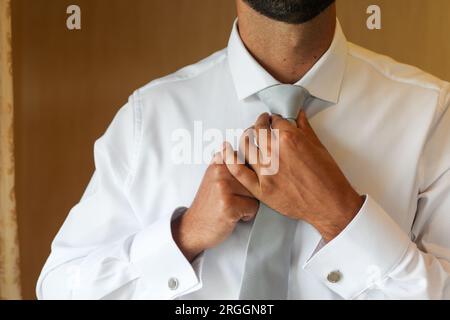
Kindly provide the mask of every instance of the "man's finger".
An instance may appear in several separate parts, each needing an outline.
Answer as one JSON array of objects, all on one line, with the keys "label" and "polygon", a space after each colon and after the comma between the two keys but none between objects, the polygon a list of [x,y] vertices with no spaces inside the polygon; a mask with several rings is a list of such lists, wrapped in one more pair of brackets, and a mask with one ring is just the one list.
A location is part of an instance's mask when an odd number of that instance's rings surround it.
[{"label": "man's finger", "polygon": [[296,121],[298,128],[300,128],[304,130],[306,130],[309,125],[308,120],[306,114],[304,110],[301,110],[299,113],[298,117],[297,117]]},{"label": "man's finger", "polygon": [[236,206],[236,208],[240,208],[235,212],[234,220],[237,222],[241,220],[244,221],[249,221],[253,219],[256,215],[259,208],[259,201],[253,198],[244,197],[236,196],[233,200]]},{"label": "man's finger", "polygon": [[256,141],[261,151],[262,150],[268,150],[267,147],[269,147],[271,134],[271,116],[267,113],[263,113],[265,114],[260,115],[256,121],[254,127],[256,131]]},{"label": "man's finger", "polygon": [[300,129],[309,137],[315,142],[321,143],[319,139],[311,126],[306,114],[304,110],[302,110],[299,115],[297,119],[297,124]]},{"label": "man's finger", "polygon": [[283,130],[292,130],[294,127],[295,129],[295,123],[294,125],[287,120],[278,115],[274,115],[276,114],[272,115],[272,129]]},{"label": "man's finger", "polygon": [[246,190],[250,192],[251,196],[257,197],[259,194],[259,181],[257,176],[255,172],[249,168],[239,160],[237,152],[235,152],[230,144],[226,142],[224,152],[226,165],[229,171],[233,176]]},{"label": "man's finger", "polygon": [[234,177],[229,169],[227,169],[232,177],[233,181],[230,182],[230,186],[231,186],[233,190],[233,194],[235,195],[249,198],[254,199],[255,197],[243,184]]},{"label": "man's finger", "polygon": [[260,115],[257,120],[254,126],[256,131],[256,139],[262,159],[262,165],[266,165],[270,164],[271,150],[272,131],[271,130],[271,116],[267,113],[263,113],[265,114]]},{"label": "man's finger", "polygon": [[255,171],[257,175],[259,175],[261,164],[261,156],[260,151],[255,142],[255,136],[256,132],[253,128],[245,131],[240,140],[239,148],[239,152],[241,156],[245,159],[246,164],[247,164]]},{"label": "man's finger", "polygon": [[224,158],[222,152],[218,152],[214,153],[214,154],[210,164],[213,165],[219,165],[224,163]]}]

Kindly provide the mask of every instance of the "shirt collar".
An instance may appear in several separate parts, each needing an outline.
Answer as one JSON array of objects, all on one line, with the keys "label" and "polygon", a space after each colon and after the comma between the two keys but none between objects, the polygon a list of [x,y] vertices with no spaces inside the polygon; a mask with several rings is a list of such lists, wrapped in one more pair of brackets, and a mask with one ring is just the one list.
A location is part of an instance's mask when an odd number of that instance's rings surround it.
[{"label": "shirt collar", "polygon": [[[306,73],[304,77],[295,84],[304,87],[313,97],[333,103],[338,103],[340,94],[342,81],[344,76],[348,49],[348,44],[339,22],[337,21],[334,38],[330,47],[327,51],[311,69]],[[238,31],[237,21],[235,21],[228,46],[228,58],[232,76],[237,94],[239,100],[243,100],[268,87],[280,84],[280,82],[273,78],[253,57],[246,48],[242,41]]]}]

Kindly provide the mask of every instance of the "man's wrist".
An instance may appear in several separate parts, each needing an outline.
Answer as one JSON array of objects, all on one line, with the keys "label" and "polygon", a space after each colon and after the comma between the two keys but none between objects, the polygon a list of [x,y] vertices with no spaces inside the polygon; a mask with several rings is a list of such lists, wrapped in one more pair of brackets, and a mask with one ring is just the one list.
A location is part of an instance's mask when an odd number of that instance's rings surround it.
[{"label": "man's wrist", "polygon": [[347,202],[346,208],[342,210],[334,216],[335,218],[334,220],[329,222],[323,223],[316,227],[321,234],[323,238],[326,242],[330,242],[340,234],[342,233],[358,214],[363,206],[365,201],[365,196],[356,195],[352,200]]},{"label": "man's wrist", "polygon": [[201,254],[204,250],[201,245],[197,242],[193,236],[191,224],[188,217],[187,212],[173,221],[171,225],[172,235],[175,242],[188,261],[192,262],[195,258]]}]

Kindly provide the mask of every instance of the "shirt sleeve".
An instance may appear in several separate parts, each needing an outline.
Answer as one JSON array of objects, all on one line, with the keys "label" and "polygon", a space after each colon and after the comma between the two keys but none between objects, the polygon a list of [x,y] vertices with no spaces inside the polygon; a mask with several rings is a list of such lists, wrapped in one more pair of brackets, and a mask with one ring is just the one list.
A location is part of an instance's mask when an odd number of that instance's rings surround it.
[{"label": "shirt sleeve", "polygon": [[417,210],[415,220],[410,234],[401,229],[385,210],[372,198],[368,195],[360,212],[341,234],[314,254],[303,267],[314,274],[330,289],[345,299],[450,299],[450,128],[450,95],[444,94],[441,99],[441,106],[437,112],[436,121],[424,150],[419,169],[420,183],[420,190],[417,196]]},{"label": "shirt sleeve", "polygon": [[171,221],[177,212],[156,212],[152,221],[145,224],[139,219],[140,215],[128,200],[129,185],[132,181],[140,127],[139,111],[131,97],[130,101],[118,113],[103,137],[96,142],[94,152],[96,170],[80,202],[73,208],[52,244],[52,251],[39,278],[37,286],[37,295],[39,299],[174,299],[201,288],[201,257],[192,264],[186,259],[173,240],[171,232]]}]

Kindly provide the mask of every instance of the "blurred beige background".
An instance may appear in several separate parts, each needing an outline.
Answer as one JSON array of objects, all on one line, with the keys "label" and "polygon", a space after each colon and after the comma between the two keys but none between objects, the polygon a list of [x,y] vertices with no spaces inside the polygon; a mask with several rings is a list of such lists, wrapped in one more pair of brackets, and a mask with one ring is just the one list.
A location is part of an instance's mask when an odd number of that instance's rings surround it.
[{"label": "blurred beige background", "polygon": [[[234,0],[41,0],[12,0],[15,117],[16,171],[16,190],[21,258],[22,286],[24,298],[33,299],[36,280],[49,252],[51,242],[70,209],[79,199],[93,171],[92,151],[94,142],[104,131],[115,113],[126,101],[132,91],[153,79],[172,72],[183,66],[194,62],[226,46],[235,14]],[[450,81],[450,0],[338,0],[339,16],[345,32],[350,40],[374,50],[390,55],[403,62],[415,65]],[[66,27],[66,7],[75,3],[82,8],[82,31],[68,31]],[[366,28],[366,8],[372,4],[380,5],[382,12],[382,30],[370,31]]]}]

